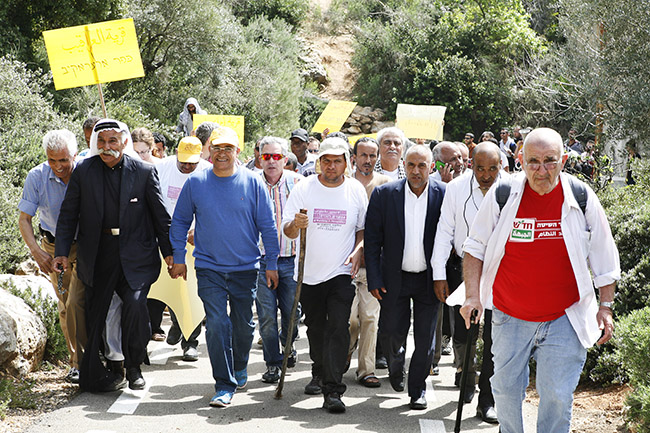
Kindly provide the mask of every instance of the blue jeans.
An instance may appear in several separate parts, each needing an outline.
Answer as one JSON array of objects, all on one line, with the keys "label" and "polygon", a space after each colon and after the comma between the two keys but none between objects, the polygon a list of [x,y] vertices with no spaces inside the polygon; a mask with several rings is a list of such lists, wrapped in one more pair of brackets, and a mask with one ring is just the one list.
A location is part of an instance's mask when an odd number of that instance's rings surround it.
[{"label": "blue jeans", "polygon": [[[252,305],[256,294],[256,285],[257,269],[233,272],[219,272],[204,268],[197,268],[196,272],[198,287],[198,294],[204,305],[206,316],[206,342],[214,379],[216,391],[225,390],[233,393],[237,387],[234,372],[246,369],[253,338],[254,328]],[[228,316],[227,307],[228,302],[230,306],[230,316]]]},{"label": "blue jeans", "polygon": [[494,374],[491,381],[501,432],[506,433],[523,433],[522,403],[524,399],[529,377],[529,360],[532,355],[536,361],[536,387],[540,397],[538,410],[537,431],[541,433],[569,433],[572,408],[573,394],[578,382],[586,357],[586,350],[580,342],[566,315],[552,321],[544,322],[530,322],[514,318],[494,308],[492,319],[492,335],[493,339],[492,352],[494,356]]},{"label": "blue jeans", "polygon": [[[296,291],[296,283],[293,279],[294,267],[294,256],[278,258],[278,267],[279,283],[277,288],[272,290],[267,287],[266,276],[266,264],[264,258],[260,261],[260,268],[257,280],[257,290],[256,307],[259,321],[260,333],[263,343],[263,354],[267,366],[281,366],[283,359],[282,351],[280,345],[284,348],[289,327],[290,317]],[[297,335],[297,328],[300,316],[300,308],[297,308],[292,337],[292,344]],[[278,332],[277,313],[279,307],[281,314],[281,333]]]}]

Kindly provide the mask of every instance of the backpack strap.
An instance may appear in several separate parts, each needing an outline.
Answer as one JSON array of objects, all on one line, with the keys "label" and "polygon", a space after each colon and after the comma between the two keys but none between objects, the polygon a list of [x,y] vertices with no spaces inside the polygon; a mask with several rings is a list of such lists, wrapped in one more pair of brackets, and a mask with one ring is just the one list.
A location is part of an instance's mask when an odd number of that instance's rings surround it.
[{"label": "backpack strap", "polygon": [[499,206],[499,209],[501,212],[509,197],[511,189],[511,180],[509,176],[501,176],[500,180],[496,186],[495,195],[496,200]]},{"label": "backpack strap", "polygon": [[569,181],[573,195],[584,215],[586,213],[587,199],[588,198],[587,189],[585,184],[574,177],[569,175]]}]

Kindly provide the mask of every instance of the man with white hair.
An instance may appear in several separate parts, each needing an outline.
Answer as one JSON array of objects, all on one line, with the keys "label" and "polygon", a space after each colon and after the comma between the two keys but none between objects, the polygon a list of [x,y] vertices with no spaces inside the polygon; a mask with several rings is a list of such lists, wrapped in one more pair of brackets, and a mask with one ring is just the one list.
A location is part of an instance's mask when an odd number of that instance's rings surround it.
[{"label": "man with white hair", "polygon": [[[463,247],[464,253],[463,272],[466,289],[466,300],[460,311],[469,329],[472,312],[476,309],[479,320],[484,308],[493,305],[492,322],[494,373],[491,382],[501,431],[505,433],[523,433],[522,403],[528,383],[530,357],[536,358],[536,387],[540,397],[537,424],[538,432],[569,432],[573,394],[586,358],[586,350],[595,343],[602,344],[612,338],[613,328],[612,308],[616,282],[620,277],[619,256],[606,216],[595,193],[585,184],[561,171],[567,159],[560,134],[550,128],[537,128],[527,136],[519,157],[524,173],[512,176],[509,183],[497,182],[485,196]],[[598,287],[599,302],[593,287]]]},{"label": "man with white hair", "polygon": [[405,179],[406,175],[404,168],[404,164],[401,158],[405,149],[406,144],[408,141],[403,131],[396,127],[388,127],[381,130],[377,134],[377,141],[379,144],[379,158],[376,163],[374,170],[380,173],[388,176],[393,180]]},{"label": "man with white hair", "polygon": [[140,160],[134,153],[128,127],[121,122],[110,119],[102,119],[94,126],[91,142],[91,156],[80,162],[72,174],[57,222],[54,267],[57,272],[71,271],[70,253],[73,242],[77,236],[77,269],[79,277],[86,287],[86,309],[88,340],[80,371],[80,385],[82,389],[92,391],[111,391],[123,386],[123,379],[105,367],[99,356],[106,316],[115,293],[122,300],[121,327],[127,380],[131,389],[143,389],[146,384],[139,367],[146,358],[146,347],[151,335],[146,299],[149,289],[160,273],[160,249],[168,265],[172,265],[171,248],[168,235],[170,218],[165,208],[155,167]]},{"label": "man with white hair", "polygon": [[[47,133],[43,139],[43,147],[48,160],[30,170],[24,184],[22,197],[18,206],[20,211],[19,222],[20,233],[32,256],[38,264],[41,271],[49,275],[57,297],[60,323],[70,355],[71,368],[65,378],[72,383],[79,383],[79,368],[86,340],[86,333],[84,303],[84,287],[77,277],[76,260],[76,245],[71,246],[70,261],[73,265],[71,271],[63,275],[62,286],[58,287],[58,275],[52,266],[56,233],[56,224],[68,184],[76,163],[75,158],[77,154],[77,142],[73,133],[67,130],[55,130]],[[39,230],[42,237],[40,247],[34,235],[32,220],[37,211],[40,219]]]},{"label": "man with white hair", "polygon": [[[322,393],[324,397],[324,408],[331,413],[345,412],[346,408],[340,397],[347,389],[341,378],[346,366],[350,338],[348,325],[355,289],[352,282],[361,264],[362,244],[367,203],[367,196],[361,183],[349,176],[350,165],[349,146],[346,141],[338,137],[328,137],[320,145],[316,166],[317,175],[308,177],[297,184],[291,193],[283,213],[282,225],[284,233],[289,239],[297,239],[301,229],[306,229],[306,242],[303,285],[300,299],[305,318],[312,362],[312,379],[305,389],[306,394],[314,395]],[[297,281],[298,267],[297,262],[294,277]],[[300,213],[300,209],[307,209],[307,214]]]}]

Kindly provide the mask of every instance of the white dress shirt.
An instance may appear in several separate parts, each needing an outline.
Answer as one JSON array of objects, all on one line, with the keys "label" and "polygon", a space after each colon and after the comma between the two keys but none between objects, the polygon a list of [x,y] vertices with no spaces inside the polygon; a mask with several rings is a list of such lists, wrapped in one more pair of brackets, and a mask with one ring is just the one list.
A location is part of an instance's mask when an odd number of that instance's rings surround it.
[{"label": "white dress shirt", "polygon": [[464,174],[448,183],[442,204],[440,218],[438,223],[431,262],[434,280],[446,280],[446,264],[453,247],[457,256],[462,257],[462,246],[469,233],[469,230],[484,197],[472,170],[467,170]]},{"label": "white dress shirt", "polygon": [[422,272],[427,270],[427,264],[424,249],[424,232],[428,200],[428,182],[423,191],[418,198],[412,191],[407,181],[405,185],[405,194],[404,217],[405,233],[404,248],[402,266],[403,271],[415,273]]},{"label": "white dress shirt", "polygon": [[[565,244],[578,287],[579,300],[565,310],[567,316],[583,346],[588,349],[597,341],[601,334],[596,318],[598,308],[594,286],[599,288],[611,284],[620,279],[621,275],[618,252],[604,211],[596,195],[591,188],[587,187],[588,197],[584,216],[574,196],[566,173],[561,173],[560,177],[564,194],[561,216],[561,226]],[[495,197],[495,188],[491,188],[485,197],[462,249],[484,263],[480,280],[480,298],[482,306],[491,308],[493,284],[505,251],[506,244],[523,195],[526,178],[524,172],[512,176],[512,185],[509,199],[501,211]],[[553,270],[539,269],[539,274],[534,277],[543,279],[544,273]]]}]

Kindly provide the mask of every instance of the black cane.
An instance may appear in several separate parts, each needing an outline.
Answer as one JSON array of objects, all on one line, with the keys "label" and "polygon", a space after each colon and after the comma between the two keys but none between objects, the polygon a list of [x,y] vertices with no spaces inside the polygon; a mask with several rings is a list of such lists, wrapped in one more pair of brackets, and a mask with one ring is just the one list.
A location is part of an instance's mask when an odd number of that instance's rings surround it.
[{"label": "black cane", "polygon": [[460,384],[460,394],[458,404],[456,422],[455,424],[454,433],[460,433],[462,413],[463,408],[469,369],[471,357],[471,346],[474,338],[473,337],[478,330],[478,324],[476,320],[478,314],[478,310],[472,310],[470,321],[470,328],[467,334],[467,340],[465,350],[465,355],[462,368]]}]

